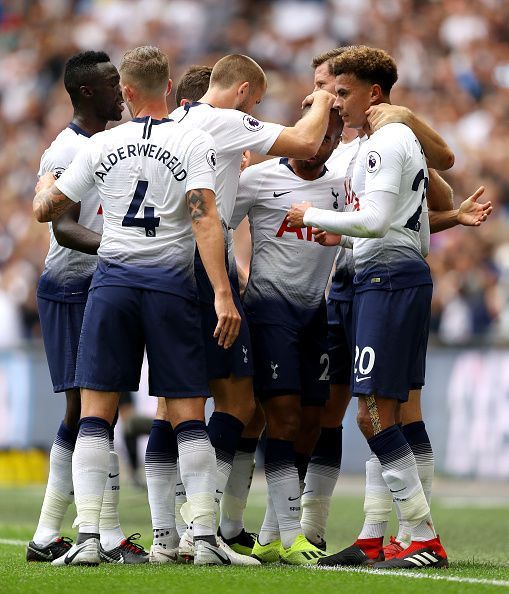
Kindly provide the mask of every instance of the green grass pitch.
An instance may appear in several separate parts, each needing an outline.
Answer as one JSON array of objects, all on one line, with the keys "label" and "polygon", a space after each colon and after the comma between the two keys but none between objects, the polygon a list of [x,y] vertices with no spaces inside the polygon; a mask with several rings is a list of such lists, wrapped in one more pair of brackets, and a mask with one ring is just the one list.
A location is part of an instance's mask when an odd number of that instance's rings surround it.
[{"label": "green grass pitch", "polygon": [[[102,565],[96,568],[78,567],[55,568],[47,564],[25,563],[25,542],[31,538],[37,520],[43,493],[43,486],[0,489],[0,593],[20,592],[24,594],[73,593],[112,594],[116,593],[237,594],[349,594],[366,592],[373,594],[509,592],[509,496],[506,504],[500,500],[482,505],[485,499],[455,505],[445,499],[436,498],[433,507],[435,523],[439,529],[451,563],[450,570],[423,570],[384,574],[370,570],[354,571],[333,571],[281,566],[267,566],[259,568],[197,568],[179,565],[143,566]],[[362,500],[361,496],[338,496],[333,499],[328,537],[329,551],[334,552],[354,541],[362,520]],[[121,495],[121,517],[125,533],[140,532],[143,536],[141,543],[148,547],[152,536],[146,493],[124,486]],[[251,494],[246,518],[248,530],[256,530],[260,525],[265,508],[264,494],[259,491]],[[75,536],[70,526],[73,517],[70,511],[65,522],[64,535]]]}]

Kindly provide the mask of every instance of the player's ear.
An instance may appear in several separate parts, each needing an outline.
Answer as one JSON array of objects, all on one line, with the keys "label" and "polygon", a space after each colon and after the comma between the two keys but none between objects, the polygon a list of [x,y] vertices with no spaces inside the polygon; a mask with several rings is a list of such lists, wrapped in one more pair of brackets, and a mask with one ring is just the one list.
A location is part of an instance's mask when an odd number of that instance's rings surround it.
[{"label": "player's ear", "polygon": [[245,81],[239,86],[237,91],[237,95],[243,96],[247,96],[249,95],[250,85],[248,81]]},{"label": "player's ear", "polygon": [[371,105],[375,105],[379,103],[384,102],[384,94],[381,87],[378,83],[376,83],[371,86],[371,94],[370,103]]},{"label": "player's ear", "polygon": [[134,91],[132,87],[131,87],[127,84],[121,84],[121,89],[122,95],[125,101],[133,102],[132,101],[134,95]]},{"label": "player's ear", "polygon": [[87,86],[86,85],[82,85],[81,87],[80,85],[79,91],[82,96],[87,98],[92,96],[93,95],[93,91]]},{"label": "player's ear", "polygon": [[166,96],[170,95],[173,87],[173,84],[171,79],[169,79],[167,84],[166,95]]}]

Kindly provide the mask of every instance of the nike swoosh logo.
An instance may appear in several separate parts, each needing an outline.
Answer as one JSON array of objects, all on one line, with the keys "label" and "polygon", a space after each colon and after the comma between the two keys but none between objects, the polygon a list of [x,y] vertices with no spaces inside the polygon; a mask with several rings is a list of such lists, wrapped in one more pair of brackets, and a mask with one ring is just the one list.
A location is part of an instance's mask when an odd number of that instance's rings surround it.
[{"label": "nike swoosh logo", "polygon": [[[295,501],[299,499],[300,499],[301,496],[300,495],[296,497],[288,497],[288,501]],[[302,495],[313,492],[311,491],[306,491],[302,493]]]},{"label": "nike swoosh logo", "polygon": [[220,559],[223,564],[227,565],[231,565],[231,560],[225,555],[221,554],[215,549],[211,547],[207,547],[207,550],[213,553]]},{"label": "nike swoosh logo", "polygon": [[288,191],[276,193],[274,190],[273,197],[276,198],[286,194],[291,193],[291,191]]},{"label": "nike swoosh logo", "polygon": [[366,377],[362,378],[358,378],[356,375],[355,380],[358,384],[359,383],[363,381],[365,381],[371,378],[371,376]]},{"label": "nike swoosh logo", "polygon": [[85,547],[81,546],[71,555],[67,554],[64,560],[65,564],[70,564],[73,560],[81,551],[81,550]]},{"label": "nike swoosh logo", "polygon": [[397,493],[402,491],[406,488],[405,487],[403,488],[398,490],[394,490],[390,489],[390,492],[393,493]]},{"label": "nike swoosh logo", "polygon": [[119,473],[112,475],[110,472],[108,475],[109,478],[114,478],[120,475],[119,474]]}]

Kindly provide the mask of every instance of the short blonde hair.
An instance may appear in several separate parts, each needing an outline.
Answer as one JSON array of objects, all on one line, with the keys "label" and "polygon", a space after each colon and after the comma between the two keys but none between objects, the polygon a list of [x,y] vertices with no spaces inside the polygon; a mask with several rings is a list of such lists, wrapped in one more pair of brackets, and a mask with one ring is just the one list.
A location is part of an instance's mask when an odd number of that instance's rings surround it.
[{"label": "short blonde hair", "polygon": [[149,94],[158,94],[164,92],[167,86],[170,75],[169,63],[167,57],[159,48],[152,46],[141,46],[126,52],[122,59],[119,69],[121,76],[126,79],[143,92]]},{"label": "short blonde hair", "polygon": [[349,47],[334,59],[332,63],[332,73],[336,76],[343,74],[352,74],[358,78],[371,84],[379,84],[384,94],[388,95],[398,78],[396,62],[388,53],[381,49],[361,45]]},{"label": "short blonde hair", "polygon": [[340,55],[346,50],[352,46],[344,46],[342,47],[334,48],[318,55],[313,58],[311,66],[315,69],[323,64],[327,62],[329,63],[329,73],[333,74],[331,70],[331,62]]},{"label": "short blonde hair", "polygon": [[261,88],[266,86],[267,82],[265,74],[262,68],[251,58],[247,56],[239,54],[232,54],[221,58],[215,65],[212,70],[210,83],[210,87],[218,86],[224,89],[230,88],[233,84],[238,83],[249,82],[252,88]]}]

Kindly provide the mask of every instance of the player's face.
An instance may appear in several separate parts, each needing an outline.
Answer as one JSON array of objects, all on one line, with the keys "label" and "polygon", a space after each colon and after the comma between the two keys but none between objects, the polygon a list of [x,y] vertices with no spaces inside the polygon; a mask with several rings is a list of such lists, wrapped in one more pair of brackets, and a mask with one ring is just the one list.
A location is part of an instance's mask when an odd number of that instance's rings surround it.
[{"label": "player's face", "polygon": [[106,63],[101,63],[97,65],[97,72],[93,84],[89,85],[93,93],[93,100],[97,115],[109,121],[119,121],[122,117],[122,112],[124,108],[122,95],[120,85],[120,79],[119,74],[116,68],[110,61]]},{"label": "player's face", "polygon": [[372,92],[372,85],[359,79],[353,74],[342,74],[336,77],[335,84],[336,101],[334,105],[338,110],[343,119],[344,125],[356,129],[361,129],[367,125],[366,110],[371,106]]},{"label": "player's face", "polygon": [[266,84],[261,87],[257,87],[250,90],[244,98],[238,101],[238,102],[233,108],[237,110],[246,113],[251,114],[255,108],[261,101],[267,89]]},{"label": "player's face", "polygon": [[335,95],[335,76],[329,73],[329,65],[327,61],[317,67],[314,74],[314,91],[320,90],[324,90],[329,92]]},{"label": "player's face", "polygon": [[341,138],[341,134],[343,127],[342,119],[341,118],[336,110],[330,114],[328,127],[321,145],[315,156],[310,159],[305,160],[306,167],[313,168],[324,165],[338,145]]}]

